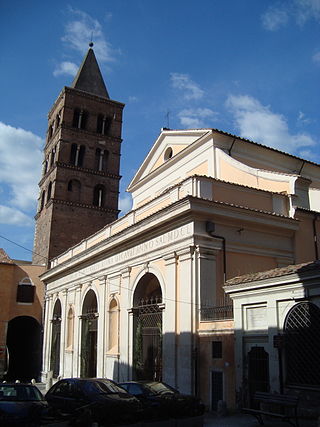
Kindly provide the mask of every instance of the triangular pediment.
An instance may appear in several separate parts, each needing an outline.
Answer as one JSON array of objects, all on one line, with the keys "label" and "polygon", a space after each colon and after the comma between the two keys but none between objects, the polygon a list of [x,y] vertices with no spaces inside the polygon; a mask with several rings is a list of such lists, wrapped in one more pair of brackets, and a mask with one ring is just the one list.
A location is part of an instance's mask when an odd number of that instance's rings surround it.
[{"label": "triangular pediment", "polygon": [[170,160],[172,159],[208,132],[208,129],[186,130],[170,130],[164,129],[159,136],[132,180],[128,187],[128,191],[132,191],[137,184],[159,168],[163,168],[170,165]]}]

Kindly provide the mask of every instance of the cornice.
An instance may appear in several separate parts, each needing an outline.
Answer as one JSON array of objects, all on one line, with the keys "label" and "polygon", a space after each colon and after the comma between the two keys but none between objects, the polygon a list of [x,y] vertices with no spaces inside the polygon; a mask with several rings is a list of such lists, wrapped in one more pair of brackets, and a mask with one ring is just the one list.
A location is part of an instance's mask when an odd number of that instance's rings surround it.
[{"label": "cornice", "polygon": [[57,161],[56,164],[58,167],[75,170],[79,172],[80,172],[93,175],[97,175],[111,178],[115,179],[120,180],[122,176],[110,173],[109,172],[99,171],[93,169],[85,168],[77,166],[63,162]]},{"label": "cornice", "polygon": [[[276,216],[269,213],[223,204],[190,196],[186,196],[185,198],[181,199],[141,220],[127,227],[115,234],[102,240],[96,244],[52,268],[45,273],[44,279],[51,278],[65,270],[74,269],[78,264],[86,263],[93,258],[98,258],[103,253],[107,251],[115,252],[119,246],[122,251],[130,247],[142,237],[145,239],[151,235],[155,234],[155,230],[162,232],[174,223],[176,227],[189,221],[202,220],[196,215],[201,214],[219,215],[224,218],[228,212],[230,217],[237,218],[241,220],[245,219],[249,222],[265,224],[266,215],[270,220],[270,226],[276,226],[288,229],[295,229],[298,225],[298,221],[287,217]],[[103,228],[89,237],[91,238],[96,234],[102,232]],[[112,223],[105,226],[109,228]],[[89,239],[85,239],[77,245]],[[254,211],[256,216],[251,215]],[[239,212],[243,215],[239,217]],[[66,253],[73,248],[69,248]],[[64,255],[60,254],[61,258]]]},{"label": "cornice", "polygon": [[75,93],[84,98],[85,98],[96,101],[106,104],[115,104],[122,108],[123,109],[125,105],[124,103],[110,99],[98,96],[98,95],[91,94],[87,92],[77,89],[66,86],[63,89],[66,94],[70,94]]}]

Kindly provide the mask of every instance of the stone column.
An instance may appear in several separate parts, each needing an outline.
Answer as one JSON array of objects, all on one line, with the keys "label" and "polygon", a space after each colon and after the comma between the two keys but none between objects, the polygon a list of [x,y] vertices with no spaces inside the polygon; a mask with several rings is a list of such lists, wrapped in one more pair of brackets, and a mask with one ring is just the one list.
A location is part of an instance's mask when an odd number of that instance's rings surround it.
[{"label": "stone column", "polygon": [[166,267],[165,273],[166,287],[166,294],[164,296],[165,309],[163,312],[163,323],[162,327],[163,339],[162,352],[163,350],[162,359],[163,363],[162,372],[163,381],[175,387],[178,387],[177,380],[177,311],[177,257],[175,253],[172,253],[164,258]]},{"label": "stone column", "polygon": [[67,300],[68,290],[66,289],[61,292],[61,317],[62,315],[61,322],[60,343],[60,362],[59,375],[63,377],[65,376],[65,354],[66,342],[67,320]]},{"label": "stone column", "polygon": [[80,284],[75,290],[75,313],[74,336],[74,359],[73,376],[78,377],[80,376],[80,365],[81,337],[81,295],[82,285]]},{"label": "stone column", "polygon": [[44,328],[43,341],[43,353],[42,382],[46,382],[48,373],[50,369],[50,361],[51,335],[51,325],[52,307],[53,295],[47,295],[45,298],[45,310],[44,308],[45,314]]},{"label": "stone column", "polygon": [[98,326],[97,347],[97,377],[104,377],[105,353],[105,339],[106,333],[105,329],[106,325],[106,276],[99,278],[99,306],[98,311],[99,315],[98,320]]},{"label": "stone column", "polygon": [[179,259],[178,279],[177,304],[177,337],[178,341],[177,356],[177,383],[179,390],[183,393],[192,393],[194,384],[193,350],[194,318],[194,246],[183,249],[177,252]]}]

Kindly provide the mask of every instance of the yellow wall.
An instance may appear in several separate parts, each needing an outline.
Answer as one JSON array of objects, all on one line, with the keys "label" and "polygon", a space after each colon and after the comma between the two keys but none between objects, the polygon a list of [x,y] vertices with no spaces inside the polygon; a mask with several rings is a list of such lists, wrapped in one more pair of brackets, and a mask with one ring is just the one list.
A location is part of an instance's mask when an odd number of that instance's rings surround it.
[{"label": "yellow wall", "polygon": [[[297,210],[295,216],[300,222],[299,228],[295,236],[295,260],[296,264],[305,262],[312,261],[316,259],[316,252],[314,239],[314,235],[313,222],[315,217],[313,213],[309,213]],[[316,228],[318,249],[318,253],[320,256],[320,249],[319,245],[320,241],[320,222],[317,220],[315,224]]]},{"label": "yellow wall", "polygon": [[227,280],[234,277],[257,272],[269,270],[278,267],[276,259],[272,257],[262,256],[252,254],[244,254],[231,252],[227,252]]},{"label": "yellow wall", "polygon": [[287,181],[278,181],[260,177],[254,175],[242,170],[227,162],[220,158],[220,174],[219,178],[226,181],[235,183],[264,190],[276,192],[285,192],[289,193],[290,189],[289,182]]},{"label": "yellow wall", "polygon": [[245,188],[244,189],[228,185],[220,186],[222,185],[213,184],[213,200],[220,201],[230,203],[241,206],[272,212],[273,208],[272,194],[263,192],[253,191],[249,189]]}]

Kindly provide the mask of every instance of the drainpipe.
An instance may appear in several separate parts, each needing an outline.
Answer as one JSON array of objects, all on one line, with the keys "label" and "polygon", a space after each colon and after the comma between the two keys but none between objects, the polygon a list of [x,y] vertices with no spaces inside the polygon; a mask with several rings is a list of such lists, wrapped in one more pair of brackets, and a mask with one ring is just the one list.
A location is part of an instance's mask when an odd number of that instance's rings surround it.
[{"label": "drainpipe", "polygon": [[213,222],[209,221],[207,221],[206,224],[206,231],[212,238],[216,238],[222,240],[223,260],[223,283],[227,282],[226,281],[226,242],[225,237],[214,234],[215,229],[215,225]]},{"label": "drainpipe", "polygon": [[234,138],[230,148],[228,149],[228,153],[230,157],[232,157],[231,152],[234,145],[236,141],[236,138]]},{"label": "drainpipe", "polygon": [[314,214],[313,223],[313,233],[314,237],[315,253],[315,257],[317,261],[319,258],[318,244],[317,240],[316,223],[317,219],[319,215],[318,214]]}]

